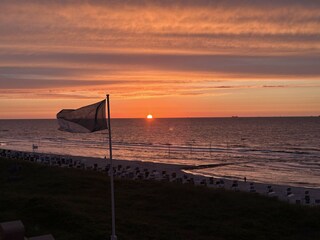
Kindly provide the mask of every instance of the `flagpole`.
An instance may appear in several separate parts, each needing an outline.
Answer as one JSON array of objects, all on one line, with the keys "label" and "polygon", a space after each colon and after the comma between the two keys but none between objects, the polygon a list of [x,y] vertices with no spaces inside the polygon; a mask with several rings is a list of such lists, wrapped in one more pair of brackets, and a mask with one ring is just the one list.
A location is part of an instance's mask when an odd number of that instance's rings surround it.
[{"label": "flagpole", "polygon": [[112,219],[112,231],[111,240],[117,240],[117,236],[115,234],[115,211],[114,192],[114,173],[113,168],[112,149],[111,133],[110,114],[110,109],[109,98],[109,94],[106,95],[107,101],[108,120],[108,124],[109,142],[109,146],[110,164],[110,175],[111,193],[111,201]]}]

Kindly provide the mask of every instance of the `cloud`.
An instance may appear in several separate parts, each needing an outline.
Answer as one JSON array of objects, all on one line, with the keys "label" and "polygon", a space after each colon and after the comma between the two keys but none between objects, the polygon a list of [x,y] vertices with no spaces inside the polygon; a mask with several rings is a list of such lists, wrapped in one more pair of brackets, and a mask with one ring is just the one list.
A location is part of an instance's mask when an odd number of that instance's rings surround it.
[{"label": "cloud", "polygon": [[[33,75],[50,76],[54,75],[55,76],[62,76],[66,77],[71,76],[87,74],[92,74],[97,72],[97,69],[86,69],[78,67],[79,68],[74,68],[71,66],[66,67],[48,66],[39,65],[37,66],[34,64],[31,66],[27,66],[25,65],[21,66],[14,65],[4,66],[0,66],[0,76],[3,75],[9,76],[12,75]],[[27,55],[23,56],[18,56],[15,53],[16,64],[19,60],[18,59],[19,57],[27,59],[29,64],[35,63],[34,62],[32,56]],[[7,59],[3,58],[3,62],[7,61],[5,60]],[[107,72],[107,69],[104,69],[104,72]]]},{"label": "cloud", "polygon": [[259,89],[313,89],[320,88],[320,84],[315,81],[310,81],[309,83],[305,83],[302,81],[289,82],[283,81],[275,81],[275,84],[263,85],[262,86],[261,81],[252,81],[245,84],[236,81],[232,81],[227,85],[221,85],[221,82],[213,81],[203,81],[199,80],[182,83],[178,81],[173,83],[169,81],[164,85],[165,81],[160,83],[153,84],[149,81],[140,81],[144,84],[137,84],[128,91],[125,85],[118,84],[114,85],[88,86],[85,90],[80,88],[76,89],[54,88],[50,89],[46,88],[40,88],[35,91],[31,88],[4,89],[0,90],[0,99],[18,99],[22,98],[33,99],[99,99],[107,92],[112,93],[113,97],[117,99],[129,99],[154,98],[174,96],[222,96],[229,95],[241,92],[245,90],[255,91]]},{"label": "cloud", "polygon": [[[50,53],[36,53],[31,56],[27,54],[20,54],[2,53],[0,57],[0,62],[22,64],[25,60],[37,64],[44,63],[49,64],[62,63],[67,66],[79,65],[84,65],[79,73],[86,71],[87,74],[98,72],[100,73],[104,71],[104,75],[112,74],[112,70],[119,72],[124,71],[159,70],[163,71],[204,72],[231,74],[237,74],[247,76],[253,75],[268,76],[290,76],[294,77],[298,76],[315,77],[320,77],[320,59],[317,54],[301,55],[275,55],[271,56],[267,55],[230,55],[208,54],[143,54],[105,53],[83,53],[79,52],[75,53],[52,52]],[[29,73],[53,75],[69,75],[77,70],[65,68],[63,69],[53,67],[49,68],[28,68],[6,67],[0,69],[0,73]]]},{"label": "cloud", "polygon": [[0,6],[4,13],[0,17],[0,42],[10,44],[17,43],[51,47],[60,46],[96,47],[118,49],[147,49],[160,52],[165,50],[176,51],[226,52],[232,50],[233,53],[246,51],[281,52],[291,51],[296,52],[304,52],[312,50],[319,50],[320,22],[320,5],[318,1],[288,1],[284,0],[276,1],[213,1],[79,1],[66,1],[62,2],[48,1],[30,1],[26,3],[22,1],[1,1]]},{"label": "cloud", "polygon": [[44,79],[18,79],[8,78],[8,79],[0,77],[0,88],[3,89],[33,89],[50,88],[81,87],[89,86],[102,85],[107,85],[123,83],[124,82],[114,81],[109,81],[87,80],[62,80],[50,79],[52,80]]}]

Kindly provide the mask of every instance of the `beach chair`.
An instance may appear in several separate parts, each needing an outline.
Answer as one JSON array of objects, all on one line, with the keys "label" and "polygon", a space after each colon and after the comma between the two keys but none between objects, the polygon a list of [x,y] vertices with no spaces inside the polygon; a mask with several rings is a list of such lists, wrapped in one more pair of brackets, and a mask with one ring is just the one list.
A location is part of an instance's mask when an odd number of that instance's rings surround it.
[{"label": "beach chair", "polygon": [[291,188],[287,188],[286,197],[288,198],[292,198],[294,195],[292,192]]},{"label": "beach chair", "polygon": [[309,205],[310,203],[310,198],[309,191],[305,191],[305,197],[304,198],[305,204]]},{"label": "beach chair", "polygon": [[159,179],[159,177],[160,173],[156,170],[152,170],[151,175],[150,173],[149,179],[155,180]]},{"label": "beach chair", "polygon": [[214,184],[214,178],[213,177],[209,177],[209,184],[212,185]]},{"label": "beach chair", "polygon": [[224,186],[224,182],[221,178],[220,180],[216,181],[216,186],[219,188],[223,188]]},{"label": "beach chair", "polygon": [[111,167],[107,165],[108,166],[105,166],[104,170],[107,174],[109,172],[110,168]]},{"label": "beach chair", "polygon": [[238,181],[234,180],[232,184],[231,189],[235,191],[239,191]]},{"label": "beach chair", "polygon": [[200,185],[207,186],[207,180],[206,179],[202,179],[200,182]]},{"label": "beach chair", "polygon": [[275,193],[271,185],[268,185],[267,188],[267,195],[269,196],[273,196]]},{"label": "beach chair", "polygon": [[99,165],[95,163],[93,166],[93,170],[96,171],[97,171],[98,166]]},{"label": "beach chair", "polygon": [[192,178],[188,179],[187,178],[186,183],[193,185],[194,185],[194,179]]},{"label": "beach chair", "polygon": [[170,180],[170,175],[168,174],[166,174],[162,176],[162,181],[164,181],[169,182]]},{"label": "beach chair", "polygon": [[181,177],[177,177],[175,181],[176,182],[180,184],[184,183],[183,182],[183,179]]},{"label": "beach chair", "polygon": [[254,188],[254,183],[250,183],[249,187],[250,185],[249,190],[249,192],[254,193],[256,193],[255,186]]}]

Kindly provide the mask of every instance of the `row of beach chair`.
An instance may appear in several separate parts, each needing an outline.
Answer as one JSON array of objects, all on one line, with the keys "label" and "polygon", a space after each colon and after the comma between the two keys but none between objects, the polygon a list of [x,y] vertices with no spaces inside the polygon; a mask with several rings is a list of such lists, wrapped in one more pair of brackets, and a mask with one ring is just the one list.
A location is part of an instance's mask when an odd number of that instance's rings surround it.
[{"label": "row of beach chair", "polygon": [[[303,198],[298,198],[293,192],[291,188],[287,188],[285,192],[275,192],[273,185],[267,185],[266,190],[257,189],[253,182],[242,182],[240,187],[240,182],[236,180],[233,180],[230,187],[223,179],[218,179],[211,177],[194,178],[195,176],[181,172],[171,172],[163,170],[159,171],[155,169],[152,170],[131,165],[125,166],[121,164],[117,164],[116,166],[113,166],[113,173],[115,177],[136,180],[152,180],[176,182],[176,183],[196,185],[218,188],[230,189],[236,191],[247,191],[251,193],[258,193],[273,197],[277,197],[292,203],[310,205],[320,205],[320,199],[311,199],[309,191],[305,191]],[[91,165],[87,165],[79,159],[73,159],[70,155],[69,157],[44,154],[23,152],[8,150],[0,150],[0,156],[11,158],[20,159],[52,166],[73,168],[103,172],[109,174],[112,172],[110,164],[103,166],[99,166],[99,164],[95,163]]]}]

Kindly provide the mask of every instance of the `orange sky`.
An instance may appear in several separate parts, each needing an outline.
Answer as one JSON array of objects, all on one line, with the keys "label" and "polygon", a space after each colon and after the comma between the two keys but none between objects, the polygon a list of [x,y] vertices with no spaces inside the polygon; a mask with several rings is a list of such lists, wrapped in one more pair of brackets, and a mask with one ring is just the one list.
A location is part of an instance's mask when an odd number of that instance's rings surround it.
[{"label": "orange sky", "polygon": [[101,100],[107,92],[111,95],[112,113],[114,117],[144,117],[150,112],[156,117],[212,117],[237,115],[242,116],[307,116],[320,114],[320,4],[316,1],[227,1],[159,1],[85,1],[45,2],[36,0],[26,1],[0,1],[0,118],[54,118],[56,113],[63,108],[75,108]]}]

